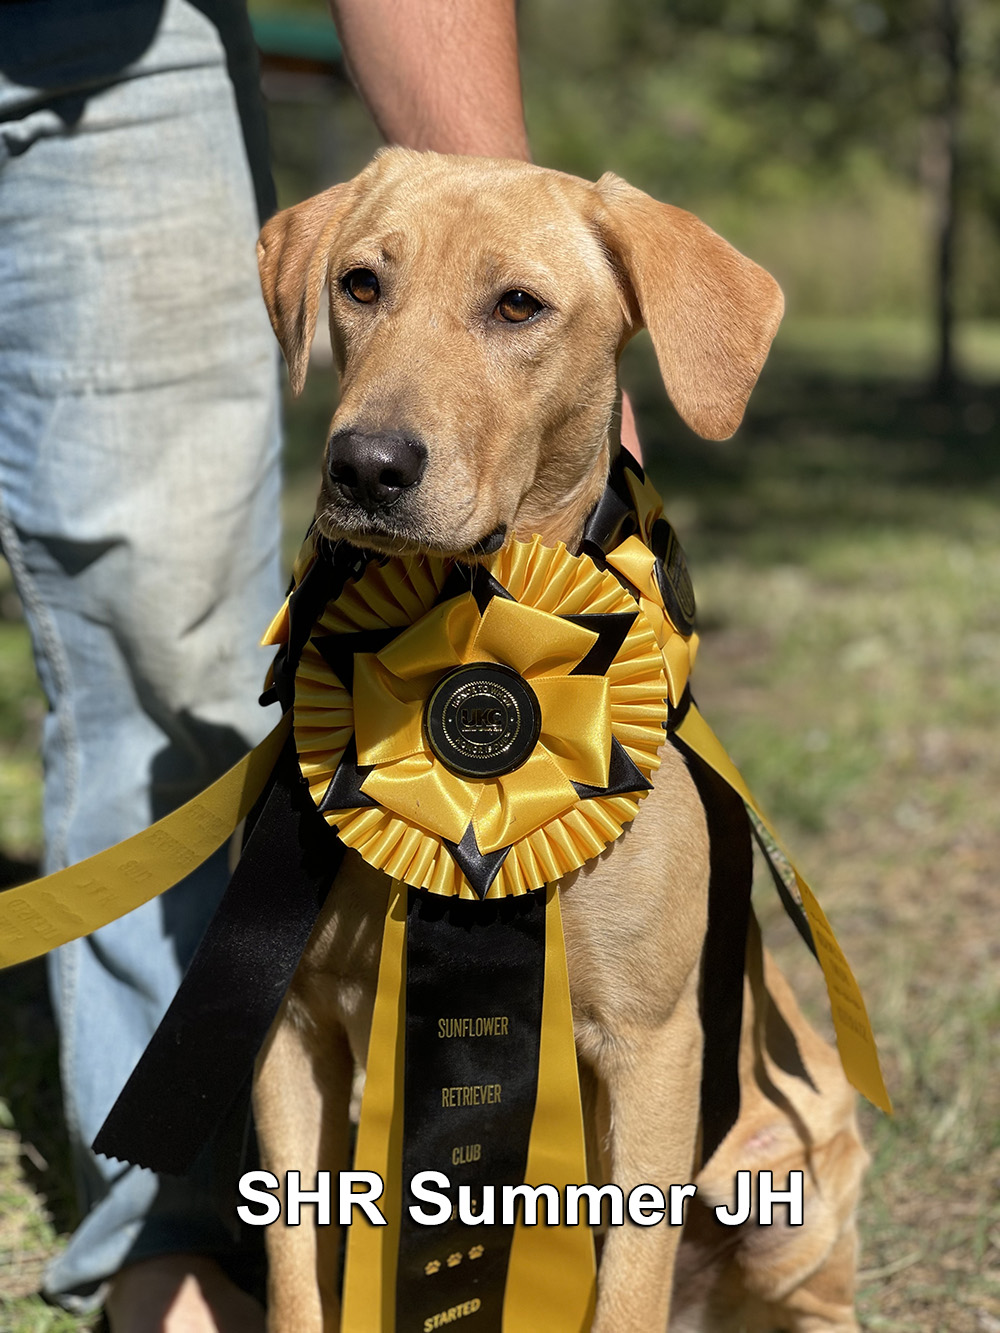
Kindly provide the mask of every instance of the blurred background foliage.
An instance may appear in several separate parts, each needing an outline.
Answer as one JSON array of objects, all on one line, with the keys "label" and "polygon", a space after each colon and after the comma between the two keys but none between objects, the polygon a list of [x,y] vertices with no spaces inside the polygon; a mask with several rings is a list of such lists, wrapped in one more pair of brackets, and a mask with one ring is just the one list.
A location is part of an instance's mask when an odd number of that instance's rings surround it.
[{"label": "blurred background foliage", "polygon": [[[793,317],[870,317],[939,320],[942,270],[949,289],[946,298],[962,320],[1000,317],[1000,7],[992,0],[602,0],[522,0],[519,11],[527,117],[536,161],[593,179],[610,168],[657,197],[693,210],[778,276]],[[298,199],[337,174],[353,174],[378,142],[368,126],[326,99],[331,135],[318,162],[307,142],[291,143],[276,91],[274,124],[285,197]],[[324,0],[286,0],[280,13],[327,24]],[[251,0],[257,17],[278,15],[274,0]]]}]

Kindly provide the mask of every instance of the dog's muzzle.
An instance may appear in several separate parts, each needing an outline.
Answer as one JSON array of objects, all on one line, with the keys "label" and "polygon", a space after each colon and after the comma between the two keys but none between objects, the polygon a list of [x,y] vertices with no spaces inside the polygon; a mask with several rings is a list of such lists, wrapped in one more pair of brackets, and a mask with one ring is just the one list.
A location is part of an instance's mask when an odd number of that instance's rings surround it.
[{"label": "dog's muzzle", "polygon": [[420,440],[399,432],[382,432],[371,434],[348,429],[334,434],[329,441],[327,453],[327,472],[334,494],[341,496],[347,503],[358,506],[371,515],[396,505],[404,495],[418,485],[426,469],[427,448]]}]

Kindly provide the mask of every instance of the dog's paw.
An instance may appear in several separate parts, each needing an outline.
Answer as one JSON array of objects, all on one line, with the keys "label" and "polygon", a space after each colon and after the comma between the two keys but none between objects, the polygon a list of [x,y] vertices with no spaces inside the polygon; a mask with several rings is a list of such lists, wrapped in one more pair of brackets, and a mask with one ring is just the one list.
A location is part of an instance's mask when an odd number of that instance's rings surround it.
[{"label": "dog's paw", "polygon": [[446,1264],[451,1268],[455,1267],[462,1262],[463,1255],[459,1252],[454,1252],[447,1257]]},{"label": "dog's paw", "polygon": [[468,1258],[471,1260],[478,1259],[484,1252],[484,1246],[481,1244],[477,1244],[470,1248],[468,1252]]},{"label": "dog's paw", "polygon": [[432,1275],[438,1272],[441,1267],[441,1262],[438,1260],[431,1260],[426,1264],[424,1269],[425,1275]]}]

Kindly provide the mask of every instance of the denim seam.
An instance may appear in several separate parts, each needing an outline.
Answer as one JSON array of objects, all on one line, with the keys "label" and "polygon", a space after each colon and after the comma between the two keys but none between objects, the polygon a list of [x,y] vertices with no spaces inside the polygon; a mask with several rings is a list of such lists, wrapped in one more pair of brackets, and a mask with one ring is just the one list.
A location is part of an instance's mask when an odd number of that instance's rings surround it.
[{"label": "denim seam", "polygon": [[[0,489],[0,545],[12,572],[17,590],[27,612],[40,648],[50,666],[57,697],[52,705],[62,737],[66,777],[66,796],[65,807],[53,844],[47,849],[49,865],[66,865],[69,830],[79,794],[79,769],[77,736],[71,710],[63,702],[70,697],[71,682],[68,661],[55,621],[39,594],[26,562],[19,534]],[[80,1128],[72,1095],[73,1042],[71,1033],[63,1032],[60,1043],[60,1068],[64,1092],[64,1111],[70,1135],[80,1137]],[[76,984],[77,958],[75,949],[71,946],[64,951],[60,977],[61,1000],[64,1007],[71,1003]]]}]

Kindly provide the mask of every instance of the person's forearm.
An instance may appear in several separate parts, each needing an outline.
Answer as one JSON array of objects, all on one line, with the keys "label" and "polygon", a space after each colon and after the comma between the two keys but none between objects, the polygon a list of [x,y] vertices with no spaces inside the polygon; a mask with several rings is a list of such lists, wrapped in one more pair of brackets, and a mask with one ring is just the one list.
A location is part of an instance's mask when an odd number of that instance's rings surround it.
[{"label": "person's forearm", "polygon": [[349,70],[386,141],[413,148],[481,156],[529,158],[521,98],[514,0],[329,0]]}]

